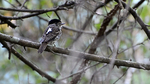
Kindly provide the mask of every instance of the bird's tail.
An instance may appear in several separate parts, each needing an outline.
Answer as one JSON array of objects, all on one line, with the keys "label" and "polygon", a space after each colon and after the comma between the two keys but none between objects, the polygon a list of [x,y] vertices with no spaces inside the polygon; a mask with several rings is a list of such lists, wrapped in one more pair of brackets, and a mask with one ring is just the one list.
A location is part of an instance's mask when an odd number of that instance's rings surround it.
[{"label": "bird's tail", "polygon": [[38,51],[38,53],[42,53],[46,48],[47,47],[47,43],[42,43],[39,48]]}]

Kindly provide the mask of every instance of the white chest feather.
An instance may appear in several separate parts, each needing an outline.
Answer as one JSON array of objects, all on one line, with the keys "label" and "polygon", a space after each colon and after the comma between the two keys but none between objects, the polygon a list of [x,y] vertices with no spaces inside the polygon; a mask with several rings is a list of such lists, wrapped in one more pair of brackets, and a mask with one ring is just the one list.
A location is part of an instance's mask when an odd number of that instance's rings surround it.
[{"label": "white chest feather", "polygon": [[52,31],[52,28],[49,28],[46,33],[47,34]]}]

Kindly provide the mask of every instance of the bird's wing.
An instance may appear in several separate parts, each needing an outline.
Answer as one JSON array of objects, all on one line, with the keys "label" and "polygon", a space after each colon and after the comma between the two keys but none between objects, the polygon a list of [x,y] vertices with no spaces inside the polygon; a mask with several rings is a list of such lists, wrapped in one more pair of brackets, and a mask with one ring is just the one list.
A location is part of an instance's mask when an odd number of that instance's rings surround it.
[{"label": "bird's wing", "polygon": [[60,31],[59,27],[58,27],[55,25],[49,25],[45,31],[42,38],[41,42],[44,43],[42,42],[47,43],[51,41],[54,41],[57,36],[58,36]]}]

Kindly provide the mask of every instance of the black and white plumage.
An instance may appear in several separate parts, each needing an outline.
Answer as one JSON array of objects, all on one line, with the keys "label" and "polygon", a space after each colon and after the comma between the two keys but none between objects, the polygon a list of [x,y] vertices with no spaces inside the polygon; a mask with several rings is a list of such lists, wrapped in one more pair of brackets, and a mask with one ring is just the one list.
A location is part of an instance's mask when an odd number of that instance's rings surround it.
[{"label": "black and white plumage", "polygon": [[61,35],[61,25],[65,24],[61,22],[61,21],[57,19],[53,19],[49,21],[48,26],[44,33],[40,42],[41,44],[39,48],[38,53],[42,53],[46,48],[48,43],[50,42],[51,43],[57,39],[59,39],[59,38]]}]

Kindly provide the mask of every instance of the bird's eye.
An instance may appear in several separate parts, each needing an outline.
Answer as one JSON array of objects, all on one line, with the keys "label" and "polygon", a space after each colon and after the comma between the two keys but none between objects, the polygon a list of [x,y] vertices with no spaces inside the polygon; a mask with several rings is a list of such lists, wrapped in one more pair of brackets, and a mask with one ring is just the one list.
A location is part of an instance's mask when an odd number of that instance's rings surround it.
[{"label": "bird's eye", "polygon": [[61,24],[61,22],[59,22],[56,24],[60,26]]}]

